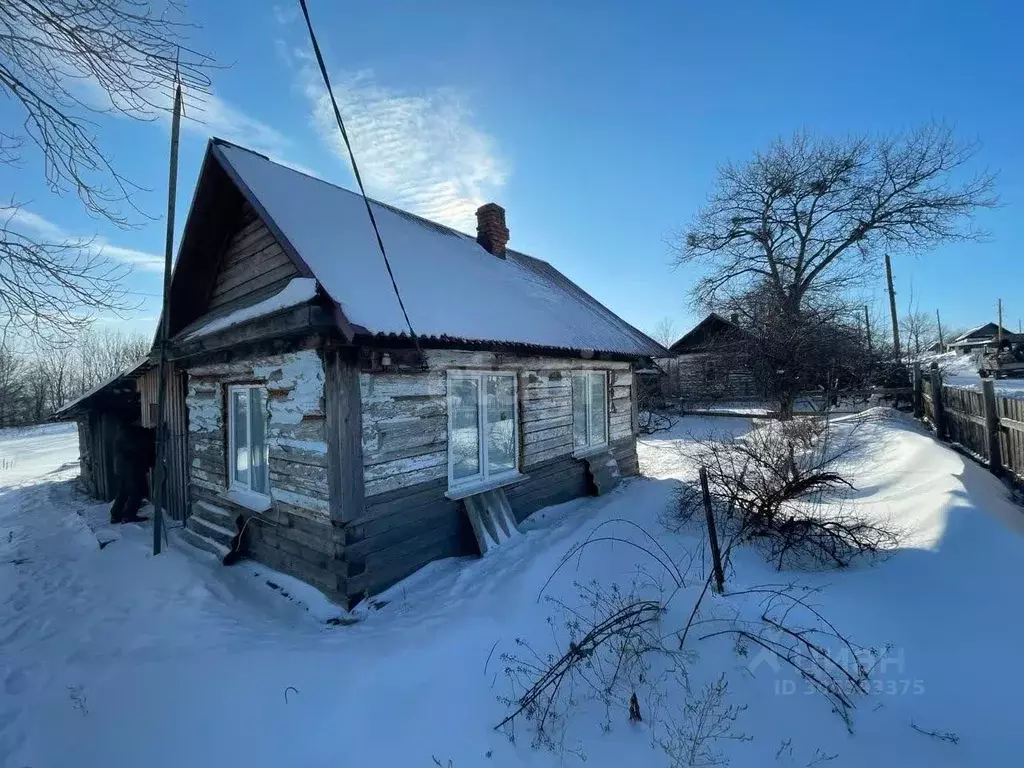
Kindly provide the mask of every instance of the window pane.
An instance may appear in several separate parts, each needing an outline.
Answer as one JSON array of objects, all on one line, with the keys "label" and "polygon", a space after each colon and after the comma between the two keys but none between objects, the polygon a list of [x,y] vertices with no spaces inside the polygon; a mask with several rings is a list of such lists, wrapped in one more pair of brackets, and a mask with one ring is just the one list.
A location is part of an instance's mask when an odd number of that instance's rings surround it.
[{"label": "window pane", "polygon": [[517,465],[516,459],[517,451],[515,436],[515,386],[513,377],[491,375],[486,377],[487,465],[488,474],[514,470]]},{"label": "window pane", "polygon": [[606,401],[605,378],[603,374],[591,374],[589,377],[591,393],[590,426],[590,445],[603,445],[606,441]]},{"label": "window pane", "polygon": [[587,443],[587,380],[585,376],[580,374],[574,374],[572,378],[573,438],[573,444],[574,448],[586,447]]},{"label": "window pane", "polygon": [[450,382],[451,432],[449,436],[449,449],[452,453],[453,479],[461,479],[480,474],[479,447],[479,405],[478,380],[466,378],[451,378]]},{"label": "window pane", "polygon": [[234,481],[245,486],[249,486],[249,457],[247,428],[248,424],[248,407],[249,403],[246,390],[231,390],[231,424],[234,444],[233,469],[233,477]]},{"label": "window pane", "polygon": [[269,493],[268,446],[266,440],[266,428],[267,416],[265,404],[265,392],[259,388],[253,388],[249,390],[250,440],[250,452],[251,462],[250,477],[252,490],[261,493]]}]

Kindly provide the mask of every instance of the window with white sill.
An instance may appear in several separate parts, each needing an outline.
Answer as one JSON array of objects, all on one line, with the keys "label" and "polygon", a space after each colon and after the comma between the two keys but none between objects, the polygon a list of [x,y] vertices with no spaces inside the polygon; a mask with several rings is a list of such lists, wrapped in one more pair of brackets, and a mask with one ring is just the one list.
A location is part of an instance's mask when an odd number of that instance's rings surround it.
[{"label": "window with white sill", "polygon": [[574,452],[578,454],[600,449],[608,443],[607,373],[602,371],[573,372],[572,383],[573,442]]},{"label": "window with white sill", "polygon": [[453,490],[496,482],[518,476],[518,437],[517,382],[515,373],[450,371],[448,375],[448,422],[449,488]]},{"label": "window with white sill", "polygon": [[236,492],[269,496],[270,490],[268,459],[266,389],[261,386],[229,386],[228,399],[229,469],[229,490]]}]

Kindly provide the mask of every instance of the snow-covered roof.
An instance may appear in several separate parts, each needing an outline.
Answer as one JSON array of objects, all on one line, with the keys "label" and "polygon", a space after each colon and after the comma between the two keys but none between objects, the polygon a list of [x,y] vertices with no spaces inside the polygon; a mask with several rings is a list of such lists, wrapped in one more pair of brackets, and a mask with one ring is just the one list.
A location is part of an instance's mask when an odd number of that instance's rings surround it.
[{"label": "snow-covered roof", "polygon": [[[998,324],[992,322],[988,322],[971,329],[963,333],[951,342],[951,346],[958,345],[958,343],[981,343],[995,339],[997,336],[999,328]],[[1019,334],[1015,334],[1004,327],[1002,330],[1004,337],[1015,338]]]},{"label": "snow-covered roof", "polygon": [[141,371],[150,362],[148,357],[143,357],[135,363],[113,376],[67,402],[55,411],[51,418],[61,419],[67,416],[78,406],[96,395]]},{"label": "snow-covered roof", "polygon": [[[401,297],[416,335],[425,338],[513,344],[647,356],[664,356],[665,349],[587,294],[548,263],[510,250],[505,260],[488,252],[471,236],[375,201],[371,203]],[[359,334],[407,336],[409,332],[360,195],[274,162],[252,151],[215,139],[212,150],[252,204],[269,218],[292,250],[305,265]]]},{"label": "snow-covered roof", "polygon": [[313,300],[316,295],[316,280],[309,278],[293,278],[282,290],[266,299],[250,306],[244,307],[205,323],[190,333],[186,338],[194,339],[235,326],[256,318],[261,317]]}]

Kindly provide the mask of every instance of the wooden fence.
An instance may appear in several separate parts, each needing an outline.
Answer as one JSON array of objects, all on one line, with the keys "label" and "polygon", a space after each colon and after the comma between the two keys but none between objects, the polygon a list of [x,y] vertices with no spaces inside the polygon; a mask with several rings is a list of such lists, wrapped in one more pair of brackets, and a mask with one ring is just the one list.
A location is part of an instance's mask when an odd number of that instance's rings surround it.
[{"label": "wooden fence", "polygon": [[981,391],[968,388],[948,386],[942,383],[940,370],[934,363],[927,374],[915,365],[913,387],[914,415],[923,419],[936,433],[940,439],[948,440],[985,463],[997,475],[1008,474],[1020,482],[1024,482],[1024,400],[996,396],[992,379],[983,379]]}]

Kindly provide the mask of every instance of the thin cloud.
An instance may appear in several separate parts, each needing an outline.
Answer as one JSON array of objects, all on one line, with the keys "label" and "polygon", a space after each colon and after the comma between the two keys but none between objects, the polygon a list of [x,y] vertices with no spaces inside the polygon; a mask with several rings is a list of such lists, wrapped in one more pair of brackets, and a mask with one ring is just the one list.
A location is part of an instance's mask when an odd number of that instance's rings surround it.
[{"label": "thin cloud", "polygon": [[131,265],[145,271],[162,273],[164,266],[164,258],[153,254],[112,244],[102,237],[85,237],[70,235],[58,225],[42,216],[21,207],[11,209],[4,209],[3,218],[6,225],[54,243],[66,243],[83,251]]},{"label": "thin cloud", "polygon": [[[508,171],[492,137],[475,126],[464,96],[454,89],[440,88],[413,95],[379,85],[370,70],[331,79],[361,173],[369,194],[433,220],[465,230],[475,228],[475,210],[492,199],[504,184]],[[336,124],[330,101],[318,73],[308,60],[300,73],[302,90],[311,104],[311,123],[323,142],[348,165],[348,156]]]},{"label": "thin cloud", "polygon": [[283,25],[289,25],[299,17],[299,10],[293,5],[286,6],[278,5],[273,5],[272,10],[276,23]]}]

